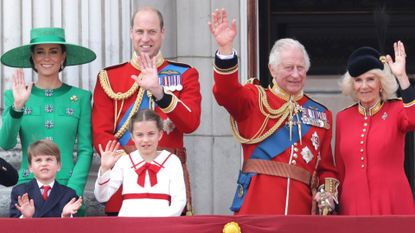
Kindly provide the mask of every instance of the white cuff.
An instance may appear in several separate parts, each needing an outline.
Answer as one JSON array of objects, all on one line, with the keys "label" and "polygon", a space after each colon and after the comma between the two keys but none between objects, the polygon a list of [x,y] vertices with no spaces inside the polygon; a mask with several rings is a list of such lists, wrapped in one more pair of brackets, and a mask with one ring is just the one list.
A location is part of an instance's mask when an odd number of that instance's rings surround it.
[{"label": "white cuff", "polygon": [[235,49],[234,48],[232,54],[228,55],[223,55],[219,53],[219,49],[216,54],[217,55],[219,59],[224,60],[229,60],[233,58],[237,55],[237,53]]}]

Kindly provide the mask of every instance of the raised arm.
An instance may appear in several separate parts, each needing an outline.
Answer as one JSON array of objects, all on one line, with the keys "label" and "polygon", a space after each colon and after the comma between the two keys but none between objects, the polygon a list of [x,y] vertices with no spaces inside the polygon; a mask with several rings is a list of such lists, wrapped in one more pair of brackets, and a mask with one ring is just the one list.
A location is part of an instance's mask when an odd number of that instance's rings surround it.
[{"label": "raised arm", "polygon": [[394,43],[394,47],[395,61],[393,61],[392,57],[389,55],[386,56],[387,62],[392,72],[396,77],[398,81],[400,86],[403,90],[408,88],[410,85],[409,79],[406,72],[406,54],[404,44],[400,41]]},{"label": "raised arm", "polygon": [[211,20],[212,21],[208,22],[209,28],[216,41],[218,45],[218,50],[220,54],[225,55],[231,55],[233,52],[233,42],[235,38],[237,33],[236,25],[236,21],[234,18],[229,26],[229,24],[226,9],[216,9],[211,16]]},{"label": "raised arm", "polygon": [[2,120],[2,124],[0,132],[0,147],[6,150],[14,148],[17,142],[17,138],[20,128],[21,121],[23,116],[23,110],[26,103],[30,96],[33,84],[34,83],[30,83],[27,87],[24,80],[23,70],[19,69],[15,71],[12,77],[12,90],[5,91],[4,98],[4,110]]},{"label": "raised arm", "polygon": [[108,201],[111,196],[117,191],[121,184],[123,178],[121,173],[121,169],[116,163],[122,155],[122,153],[118,153],[119,143],[114,140],[110,140],[106,146],[104,150],[99,143],[99,150],[101,157],[101,165],[99,169],[94,191],[95,198],[100,202],[104,202]]}]

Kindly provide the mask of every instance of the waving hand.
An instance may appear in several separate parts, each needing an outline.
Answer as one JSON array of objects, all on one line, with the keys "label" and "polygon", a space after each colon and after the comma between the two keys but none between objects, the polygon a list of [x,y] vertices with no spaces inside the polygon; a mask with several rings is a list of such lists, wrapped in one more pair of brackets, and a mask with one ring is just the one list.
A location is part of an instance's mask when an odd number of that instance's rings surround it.
[{"label": "waving hand", "polygon": [[212,13],[211,22],[208,22],[209,28],[217,43],[219,47],[219,53],[224,55],[228,55],[232,54],[233,42],[235,38],[237,33],[236,25],[236,21],[237,20],[233,19],[230,26],[229,24],[226,9],[217,9]]}]

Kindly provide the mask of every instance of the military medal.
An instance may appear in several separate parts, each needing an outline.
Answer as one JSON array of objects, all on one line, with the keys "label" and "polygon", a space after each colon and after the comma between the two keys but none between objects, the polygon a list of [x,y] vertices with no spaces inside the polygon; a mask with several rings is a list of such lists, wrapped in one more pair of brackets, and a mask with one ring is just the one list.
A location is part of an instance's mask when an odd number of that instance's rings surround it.
[{"label": "military medal", "polygon": [[319,146],[319,138],[317,133],[315,131],[312,135],[311,139],[313,146],[315,150],[318,150]]},{"label": "military medal", "polygon": [[299,139],[300,140],[300,144],[302,144],[302,140],[301,125],[300,117],[299,117],[298,113],[302,111],[301,105],[300,107],[297,103],[294,108],[294,112],[296,116],[297,122],[297,127]]},{"label": "military medal", "polygon": [[389,115],[385,112],[384,112],[381,118],[384,120],[386,120],[386,119],[388,116]]},{"label": "military medal", "polygon": [[302,157],[307,164],[312,160],[314,156],[311,151],[306,145],[302,150],[301,153]]},{"label": "military medal", "polygon": [[325,112],[318,111],[318,109],[310,108],[303,108],[302,111],[302,115],[301,119],[305,125],[306,124],[311,125],[316,127],[329,129],[330,127],[329,122],[328,124],[327,116]]},{"label": "military medal", "polygon": [[175,126],[173,122],[168,118],[164,120],[163,121],[163,131],[167,133],[168,134],[169,134],[174,130]]},{"label": "military medal", "polygon": [[162,85],[166,87],[169,91],[181,91],[183,88],[182,84],[182,80],[181,76],[179,72],[174,70],[165,70],[159,73],[160,77],[160,85]]}]

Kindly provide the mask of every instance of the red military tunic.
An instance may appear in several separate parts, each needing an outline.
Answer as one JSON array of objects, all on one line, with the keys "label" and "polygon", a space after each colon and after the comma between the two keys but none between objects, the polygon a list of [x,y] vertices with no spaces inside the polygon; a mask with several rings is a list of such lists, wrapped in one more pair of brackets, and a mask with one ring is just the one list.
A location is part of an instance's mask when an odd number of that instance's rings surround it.
[{"label": "red military tunic", "polygon": [[340,184],[339,201],[341,214],[352,215],[378,215],[401,214],[415,214],[414,203],[411,189],[404,171],[404,145],[406,132],[415,130],[415,103],[413,97],[408,97],[404,103],[400,100],[390,100],[383,103],[379,103],[371,110],[371,114],[365,115],[364,108],[357,104],[350,107],[338,113],[336,120],[336,146],[335,150],[336,162],[339,172]]},{"label": "red military tunic", "polygon": [[[231,209],[237,214],[310,214],[312,207],[312,191],[309,185],[294,179],[278,176],[258,173],[252,177],[245,194],[237,192],[236,196],[240,195],[245,197],[239,210],[233,206]],[[236,121],[240,135],[246,138],[251,138],[256,134],[263,124],[265,117],[260,108],[261,104],[258,100],[260,96],[260,88],[252,84],[241,85],[238,80],[237,61],[236,55],[232,60],[222,60],[217,57],[215,61],[215,70],[214,74],[215,84],[213,88],[213,92],[218,104],[224,107]],[[336,178],[331,149],[332,132],[330,126],[332,122],[332,116],[330,111],[305,96],[299,95],[297,101],[299,107],[310,101],[324,110],[320,114],[326,116],[326,128],[312,125],[306,134],[299,136],[302,140],[292,141],[289,146],[276,156],[270,160],[279,162],[307,170],[311,174],[316,172],[317,176],[324,185],[324,178]],[[279,109],[286,101],[287,94],[275,84],[273,88],[265,89],[265,97],[272,109]],[[242,143],[244,163],[255,155],[259,143],[250,144]],[[266,132],[276,124],[279,118],[275,119],[270,118],[267,123],[263,132]],[[280,147],[280,141],[271,141],[271,147]],[[279,128],[288,127],[286,119]],[[237,186],[245,186],[240,183],[241,175]],[[299,134],[296,129],[292,134]],[[289,141],[287,134],[285,138]]]},{"label": "red military tunic", "polygon": [[[155,110],[166,123],[170,121],[174,124],[169,124],[171,132],[164,132],[163,136],[159,143],[159,147],[178,148],[183,149],[183,134],[195,131],[198,127],[200,123],[201,105],[200,85],[198,79],[198,73],[196,69],[185,64],[175,63],[164,59],[160,53],[156,58],[156,62],[159,72],[170,64],[184,68],[185,72],[180,75],[180,79],[174,78],[164,80],[163,86],[168,87],[173,87],[172,93],[166,93],[160,101],[156,101]],[[114,121],[118,125],[122,117],[128,109],[136,100],[140,87],[128,97],[121,101],[109,96],[103,87],[111,89],[113,93],[119,94],[122,93],[126,94],[132,87],[135,82],[130,75],[140,75],[140,70],[133,54],[133,58],[130,62],[106,68],[107,86],[100,80],[101,72],[96,83],[93,97],[94,101],[92,113],[93,143],[98,152],[98,144],[106,145],[109,140],[117,140],[114,136],[115,132]],[[107,203],[106,212],[118,212],[121,205],[121,196],[116,200],[112,199]],[[133,141],[129,140],[125,148],[128,152],[135,148]],[[165,74],[169,75],[170,70],[164,70]],[[115,121],[115,116],[120,113],[120,117]]]}]

